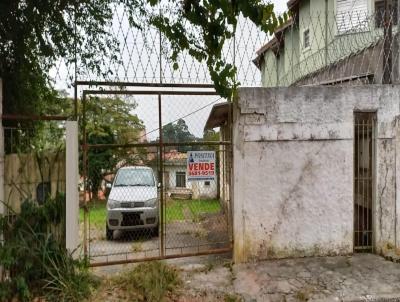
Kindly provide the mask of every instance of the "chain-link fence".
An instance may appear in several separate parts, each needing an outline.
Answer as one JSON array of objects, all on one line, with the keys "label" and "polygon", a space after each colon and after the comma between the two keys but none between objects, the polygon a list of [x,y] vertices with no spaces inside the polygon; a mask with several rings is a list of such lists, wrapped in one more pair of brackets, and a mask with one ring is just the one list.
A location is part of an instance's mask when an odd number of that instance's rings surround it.
[{"label": "chain-link fence", "polygon": [[[27,121],[7,120],[8,126],[4,127],[4,200],[1,201],[8,221],[12,223],[22,211],[32,211],[32,216],[37,206],[51,205],[57,218],[53,222],[50,230],[46,230],[60,242],[65,242],[65,187],[66,183],[65,136],[64,121]],[[7,241],[7,232],[4,237]]]},{"label": "chain-link fence", "polygon": [[[247,19],[240,16],[233,38],[225,42],[223,60],[237,67],[237,79],[242,86],[264,86],[268,87],[297,85],[336,84],[350,83],[355,84],[386,83],[397,83],[399,78],[398,55],[398,7],[395,1],[391,10],[384,10],[383,1],[376,1],[373,8],[351,7],[343,11],[329,6],[325,8],[320,7],[316,8],[305,5],[292,15],[287,22],[279,27],[273,36],[269,36]],[[66,87],[73,84],[75,80],[87,82],[164,83],[187,84],[212,84],[205,61],[200,63],[184,51],[177,59],[178,69],[174,69],[174,63],[170,59],[170,46],[166,37],[155,28],[144,23],[140,29],[129,25],[129,13],[120,6],[115,6],[113,21],[107,30],[115,44],[115,50],[109,57],[105,57],[93,68],[82,60],[77,52],[76,64],[65,64],[62,59],[51,72],[57,87]],[[172,14],[172,9],[161,9],[162,14]]]},{"label": "chain-link fence", "polygon": [[399,50],[397,6],[390,10],[386,14],[381,5],[383,1],[376,1],[375,10],[372,14],[365,9],[349,8],[345,11],[340,12],[331,10],[316,10],[311,7],[299,9],[298,13],[291,17],[288,22],[276,31],[274,37],[257,52],[257,56],[254,61],[262,74],[262,84],[267,87],[299,85],[317,85],[395,83],[399,82]]},{"label": "chain-link fence", "polygon": [[[206,126],[214,107],[226,104],[211,89],[174,91],[165,90],[157,92],[151,91],[85,91],[84,119],[85,151],[83,155],[83,186],[81,196],[81,237],[86,252],[96,265],[156,258],[175,257],[229,251],[231,246],[230,199],[230,129],[225,127],[225,133]],[[227,122],[229,112],[228,107],[224,107],[224,117]],[[99,116],[98,109],[104,113]]]},{"label": "chain-link fence", "polygon": [[[141,28],[129,26],[129,11],[117,4],[113,9],[113,20],[105,30],[108,34],[108,38],[112,43],[113,51],[96,62],[95,66],[86,62],[81,55],[77,45],[76,62],[60,58],[56,66],[51,70],[50,74],[57,89],[64,90],[73,95],[72,87],[75,81],[92,82],[105,82],[153,83],[198,84],[212,84],[211,78],[205,62],[200,63],[186,52],[181,53],[177,60],[178,68],[174,68],[174,62],[170,60],[171,50],[169,41],[159,30],[142,20],[140,24]],[[237,80],[244,86],[259,86],[261,82],[261,74],[252,62],[255,56],[255,51],[268,40],[267,34],[263,32],[248,19],[240,17],[234,38],[226,41],[223,51],[223,60],[237,67]],[[154,14],[172,15],[174,11],[170,7],[154,11]],[[188,24],[184,25],[189,28]]]}]

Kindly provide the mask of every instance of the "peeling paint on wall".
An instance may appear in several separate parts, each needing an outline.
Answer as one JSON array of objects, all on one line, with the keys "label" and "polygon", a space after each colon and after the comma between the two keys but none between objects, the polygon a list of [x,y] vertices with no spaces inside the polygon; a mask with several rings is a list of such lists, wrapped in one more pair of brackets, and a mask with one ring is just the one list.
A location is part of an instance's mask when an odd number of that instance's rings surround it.
[{"label": "peeling paint on wall", "polygon": [[374,215],[376,252],[382,252],[385,246],[398,244],[396,204],[400,194],[396,194],[396,153],[400,150],[396,117],[399,113],[400,87],[375,85],[355,87],[304,87],[282,88],[240,88],[234,111],[234,199],[234,257],[237,262],[274,258],[349,254],[353,251],[353,224],[354,214],[353,188],[354,110],[377,111],[375,197]]}]

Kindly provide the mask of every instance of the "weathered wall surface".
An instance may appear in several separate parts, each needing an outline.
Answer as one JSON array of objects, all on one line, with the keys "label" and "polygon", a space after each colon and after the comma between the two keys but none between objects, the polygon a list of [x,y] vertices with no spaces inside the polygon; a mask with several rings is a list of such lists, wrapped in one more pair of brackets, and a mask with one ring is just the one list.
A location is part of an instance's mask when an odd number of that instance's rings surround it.
[{"label": "weathered wall surface", "polygon": [[376,149],[375,202],[373,212],[376,251],[380,253],[387,244],[397,246],[399,242],[396,218],[398,214],[396,187],[396,167],[400,151],[399,129],[397,119],[399,112],[400,86],[373,86],[339,87],[248,88],[240,88],[234,111],[234,177],[234,204],[234,259],[238,262],[271,258],[345,254],[353,252],[353,163],[354,111],[377,111]]},{"label": "weathered wall surface", "polygon": [[4,164],[4,183],[5,201],[8,206],[18,213],[22,202],[27,199],[37,200],[37,186],[43,182],[50,182],[51,190],[51,196],[55,197],[57,192],[65,192],[66,171],[65,162],[65,152],[48,152],[40,155],[32,153],[24,154],[6,154]]}]

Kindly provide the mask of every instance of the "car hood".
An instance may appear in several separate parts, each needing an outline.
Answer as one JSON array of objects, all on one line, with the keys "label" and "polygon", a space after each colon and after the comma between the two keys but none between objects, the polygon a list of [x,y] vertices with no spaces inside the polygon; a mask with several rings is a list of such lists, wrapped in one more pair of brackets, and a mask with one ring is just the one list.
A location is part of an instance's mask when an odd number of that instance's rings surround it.
[{"label": "car hood", "polygon": [[157,188],[155,187],[139,186],[128,186],[124,187],[114,187],[112,188],[108,198],[113,200],[120,201],[145,201],[150,199],[157,198]]}]

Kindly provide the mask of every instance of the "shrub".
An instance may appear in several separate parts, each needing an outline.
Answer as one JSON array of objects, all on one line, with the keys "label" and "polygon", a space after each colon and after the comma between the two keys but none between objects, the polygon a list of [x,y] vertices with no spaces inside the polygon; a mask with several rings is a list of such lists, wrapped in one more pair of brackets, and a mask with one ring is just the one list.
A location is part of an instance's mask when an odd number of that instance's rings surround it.
[{"label": "shrub", "polygon": [[75,260],[65,248],[63,230],[65,196],[60,194],[54,199],[48,199],[42,206],[31,200],[24,201],[21,206],[21,211],[18,215],[14,215],[14,221],[10,221],[8,217],[1,217],[0,222],[5,240],[0,247],[0,264],[7,273],[5,280],[0,285],[0,301],[5,301],[17,298],[22,301],[28,301],[37,296],[45,296],[51,301],[57,300],[62,301],[80,301],[89,295],[92,287],[97,283],[89,272],[86,260]]},{"label": "shrub", "polygon": [[131,299],[137,301],[164,301],[169,296],[173,295],[174,291],[181,285],[181,280],[176,269],[159,261],[154,261],[150,262],[144,263],[138,265],[133,269],[127,272],[126,272],[114,279],[115,285],[126,289],[129,294]]}]

